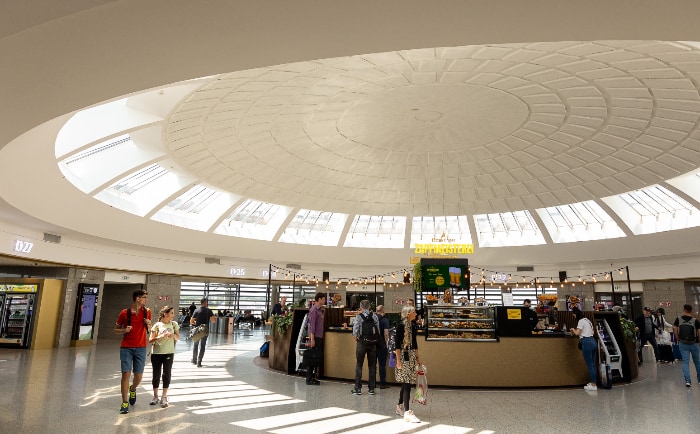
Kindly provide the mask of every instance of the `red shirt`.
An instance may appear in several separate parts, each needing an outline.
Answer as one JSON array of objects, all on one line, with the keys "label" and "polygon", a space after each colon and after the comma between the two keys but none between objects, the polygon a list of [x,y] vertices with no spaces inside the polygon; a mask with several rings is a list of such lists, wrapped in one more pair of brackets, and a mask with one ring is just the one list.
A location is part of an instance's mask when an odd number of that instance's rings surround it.
[{"label": "red shirt", "polygon": [[[129,325],[133,326],[132,327],[131,331],[123,335],[121,346],[123,348],[135,348],[146,347],[147,343],[147,329],[144,321],[143,308],[139,308],[137,314],[132,311],[131,318],[131,324],[127,324],[127,309],[123,309],[120,313],[118,318],[117,325],[123,328]],[[151,310],[146,308],[148,319],[151,319]]]}]

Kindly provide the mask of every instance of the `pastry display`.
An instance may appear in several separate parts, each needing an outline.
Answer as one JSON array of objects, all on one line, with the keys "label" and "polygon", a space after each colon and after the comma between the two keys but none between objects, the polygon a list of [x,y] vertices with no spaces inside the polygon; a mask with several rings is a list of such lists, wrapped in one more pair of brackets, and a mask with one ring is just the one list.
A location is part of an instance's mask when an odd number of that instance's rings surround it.
[{"label": "pastry display", "polygon": [[427,311],[427,340],[455,340],[460,341],[477,340],[484,341],[482,340],[496,341],[496,336],[494,322],[494,308],[490,307],[474,307],[452,306],[441,305],[439,306],[428,306]]}]

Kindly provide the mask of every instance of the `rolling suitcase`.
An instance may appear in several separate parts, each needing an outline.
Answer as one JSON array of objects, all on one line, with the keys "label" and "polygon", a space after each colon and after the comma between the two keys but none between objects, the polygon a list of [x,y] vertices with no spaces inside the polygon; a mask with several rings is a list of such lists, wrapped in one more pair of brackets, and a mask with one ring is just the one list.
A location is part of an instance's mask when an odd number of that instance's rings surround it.
[{"label": "rolling suitcase", "polygon": [[672,345],[658,345],[660,361],[667,363],[671,363],[675,362],[676,358],[673,350]]}]

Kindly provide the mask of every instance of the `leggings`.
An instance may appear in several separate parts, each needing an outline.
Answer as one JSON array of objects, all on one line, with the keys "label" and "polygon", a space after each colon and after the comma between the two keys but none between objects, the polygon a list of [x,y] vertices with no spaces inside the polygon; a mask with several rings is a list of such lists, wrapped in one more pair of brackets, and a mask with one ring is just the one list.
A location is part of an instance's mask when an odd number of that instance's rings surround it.
[{"label": "leggings", "polygon": [[400,405],[403,404],[404,411],[408,411],[409,409],[410,398],[412,383],[402,383],[401,386],[400,396],[398,404]]},{"label": "leggings", "polygon": [[174,358],[174,354],[151,354],[151,359],[153,370],[152,386],[156,390],[159,386],[161,374],[161,366],[163,371],[163,388],[165,389],[169,388],[171,378],[171,374]]}]

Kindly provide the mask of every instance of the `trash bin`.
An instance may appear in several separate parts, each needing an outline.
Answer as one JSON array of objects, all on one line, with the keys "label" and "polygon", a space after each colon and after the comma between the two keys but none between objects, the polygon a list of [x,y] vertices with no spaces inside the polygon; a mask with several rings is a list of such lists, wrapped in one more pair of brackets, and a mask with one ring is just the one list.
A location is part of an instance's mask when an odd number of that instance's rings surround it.
[{"label": "trash bin", "polygon": [[228,330],[227,331],[228,326],[228,322],[225,317],[221,317],[217,318],[217,330],[219,334],[227,334]]},{"label": "trash bin", "polygon": [[229,334],[233,334],[234,326],[234,318],[232,317],[228,317],[226,322],[228,323],[227,332]]},{"label": "trash bin", "polygon": [[212,333],[219,333],[217,327],[217,321],[215,320],[209,322],[209,332]]}]

